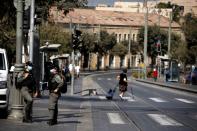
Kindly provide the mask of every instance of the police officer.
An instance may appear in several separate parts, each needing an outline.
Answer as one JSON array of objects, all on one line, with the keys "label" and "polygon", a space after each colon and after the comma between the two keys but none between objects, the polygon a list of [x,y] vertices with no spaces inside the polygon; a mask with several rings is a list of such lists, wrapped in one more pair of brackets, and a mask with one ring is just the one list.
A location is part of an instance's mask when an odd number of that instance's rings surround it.
[{"label": "police officer", "polygon": [[17,80],[18,83],[20,83],[21,89],[21,91],[20,89],[22,95],[24,99],[24,113],[23,122],[27,123],[31,123],[32,121],[32,110],[33,98],[32,100],[33,93],[33,89],[35,85],[35,80],[33,76],[32,70],[33,66],[31,62],[27,62],[25,67],[25,71],[20,73],[19,74]]},{"label": "police officer", "polygon": [[57,124],[58,107],[58,100],[61,94],[60,91],[60,89],[63,85],[63,80],[58,72],[58,69],[54,67],[50,70],[51,76],[48,83],[49,89],[49,105],[48,110],[49,108],[49,113],[50,117],[48,122],[46,122],[50,125],[54,125]]}]

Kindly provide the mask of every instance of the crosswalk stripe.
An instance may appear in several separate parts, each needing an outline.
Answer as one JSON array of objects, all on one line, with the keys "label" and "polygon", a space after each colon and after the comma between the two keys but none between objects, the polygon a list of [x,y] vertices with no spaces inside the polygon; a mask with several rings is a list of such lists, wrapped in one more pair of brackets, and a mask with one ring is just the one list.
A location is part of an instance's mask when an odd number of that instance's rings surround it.
[{"label": "crosswalk stripe", "polygon": [[111,124],[125,124],[125,123],[122,119],[120,115],[117,113],[107,113],[108,118]]},{"label": "crosswalk stripe", "polygon": [[153,119],[153,120],[161,125],[166,126],[184,126],[182,124],[165,115],[161,114],[148,114],[149,117]]},{"label": "crosswalk stripe", "polygon": [[174,98],[177,100],[182,102],[191,104],[192,103],[196,103],[190,100],[178,98]]},{"label": "crosswalk stripe", "polygon": [[111,78],[107,78],[107,80],[113,80]]},{"label": "crosswalk stripe", "polygon": [[99,99],[104,100],[106,99],[106,96],[99,96]]},{"label": "crosswalk stripe", "polygon": [[129,102],[135,101],[132,97],[122,97],[123,100],[131,101]]},{"label": "crosswalk stripe", "polygon": [[148,98],[156,102],[168,102],[160,98]]}]

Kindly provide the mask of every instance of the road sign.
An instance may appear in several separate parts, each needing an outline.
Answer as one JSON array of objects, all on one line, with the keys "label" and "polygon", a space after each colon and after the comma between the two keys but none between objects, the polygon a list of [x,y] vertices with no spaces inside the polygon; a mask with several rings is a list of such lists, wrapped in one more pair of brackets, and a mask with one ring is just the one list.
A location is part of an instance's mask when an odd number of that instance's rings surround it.
[{"label": "road sign", "polygon": [[[25,5],[24,10],[27,10],[31,4],[31,0],[25,0]],[[13,1],[15,8],[17,8],[17,4],[18,0],[14,0],[14,3]]]}]

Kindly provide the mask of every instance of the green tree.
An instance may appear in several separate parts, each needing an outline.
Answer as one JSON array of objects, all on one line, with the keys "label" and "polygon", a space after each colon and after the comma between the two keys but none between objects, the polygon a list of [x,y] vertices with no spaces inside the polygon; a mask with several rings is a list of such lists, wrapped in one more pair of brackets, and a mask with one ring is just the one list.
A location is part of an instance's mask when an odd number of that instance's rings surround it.
[{"label": "green tree", "polygon": [[[167,43],[168,38],[167,31],[161,29],[157,26],[156,25],[154,26],[149,26],[148,29],[148,35],[147,52],[148,56],[151,57],[152,61],[152,65],[156,64],[155,63],[155,58],[158,56],[156,55],[165,54],[167,53],[167,47],[168,47],[167,45],[168,41]],[[141,49],[145,48],[144,47],[144,27],[142,27],[139,32],[138,41],[141,47],[142,47]],[[161,46],[161,52],[157,52],[157,48],[156,45],[159,40],[160,40]]]},{"label": "green tree", "polygon": [[40,33],[40,39],[42,46],[47,41],[49,41],[49,43],[61,44],[60,53],[70,53],[72,50],[70,43],[70,34],[64,29],[62,27],[55,24],[44,24],[41,26]]},{"label": "green tree", "polygon": [[[16,8],[14,7],[13,0],[1,0],[0,9],[1,7],[0,14],[0,46],[1,48],[5,48],[7,50],[9,59],[9,62],[15,62],[15,52],[16,44],[15,46],[16,36],[15,32],[16,26],[15,28],[16,22]],[[47,20],[49,12],[48,14],[48,12],[50,7],[56,5],[58,6],[58,9],[63,9],[65,12],[66,13],[70,10],[75,7],[77,8],[79,7],[83,7],[87,4],[87,0],[36,0],[36,5],[38,5],[44,7],[43,13],[44,15],[43,19]]]},{"label": "green tree", "polygon": [[185,38],[187,45],[187,49],[190,50],[188,53],[190,57],[189,58],[187,62],[189,64],[194,64],[196,61],[197,55],[196,51],[197,45],[197,29],[196,31],[197,23],[197,17],[194,15],[190,13],[189,13],[185,15],[184,20],[183,29],[185,37]]},{"label": "green tree", "polygon": [[180,18],[182,14],[180,13],[183,11],[183,7],[181,6],[175,5],[177,4],[172,4],[171,2],[165,3],[160,2],[157,6],[157,8],[161,8],[159,9],[165,8],[163,9],[167,8],[171,8],[173,13],[173,21],[179,22]]},{"label": "green tree", "polygon": [[183,64],[183,66],[184,68],[187,62],[189,58],[190,60],[189,54],[188,56],[189,50],[187,48],[187,44],[184,42],[179,41],[180,43],[177,42],[177,43],[173,45],[171,54],[173,59],[175,59],[179,61],[179,63]]},{"label": "green tree", "polygon": [[83,32],[81,37],[82,41],[82,47],[78,50],[83,54],[86,52],[91,53],[95,51],[95,47],[97,39],[97,36],[93,34],[91,34],[87,32]]},{"label": "green tree", "polygon": [[126,55],[128,52],[128,48],[124,45],[121,43],[117,43],[112,49],[110,52],[111,55],[116,56],[122,57]]},{"label": "green tree", "polygon": [[110,34],[105,31],[101,31],[100,34],[100,40],[99,40],[94,44],[96,44],[94,50],[94,52],[97,52],[101,55],[107,54],[109,50],[110,51],[116,44],[116,38],[114,33],[112,34]]}]

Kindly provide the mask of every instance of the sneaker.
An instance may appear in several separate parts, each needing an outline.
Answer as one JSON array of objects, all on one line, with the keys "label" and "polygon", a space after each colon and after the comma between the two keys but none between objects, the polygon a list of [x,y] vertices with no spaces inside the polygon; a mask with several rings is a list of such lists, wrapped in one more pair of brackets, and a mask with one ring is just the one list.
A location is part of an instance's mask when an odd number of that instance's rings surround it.
[{"label": "sneaker", "polygon": [[121,95],[119,95],[121,99],[122,100],[123,100],[123,96]]}]

